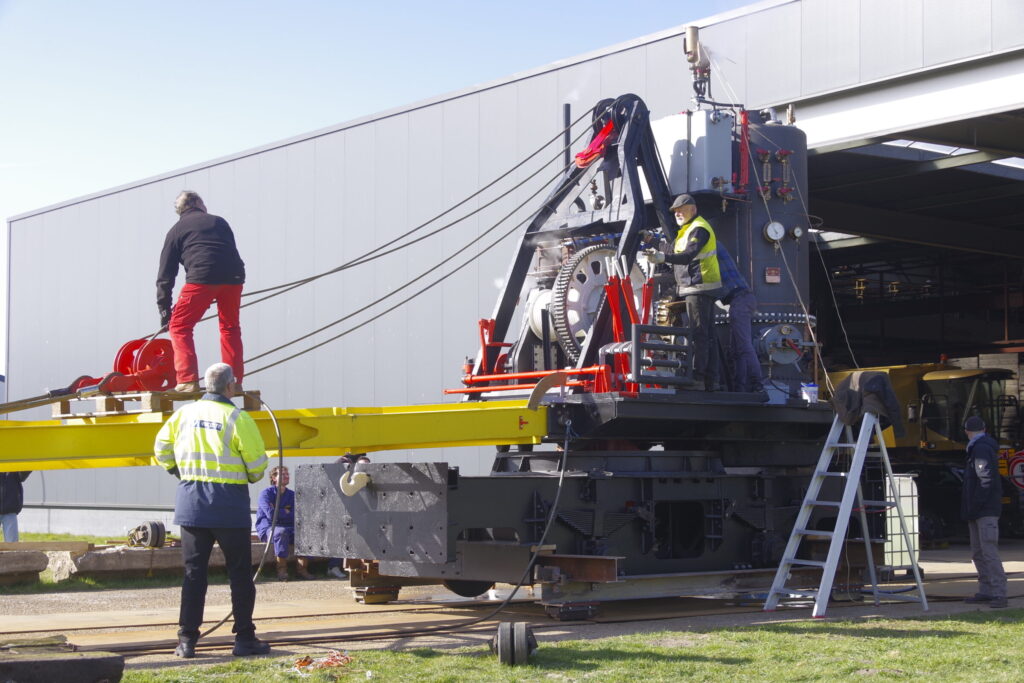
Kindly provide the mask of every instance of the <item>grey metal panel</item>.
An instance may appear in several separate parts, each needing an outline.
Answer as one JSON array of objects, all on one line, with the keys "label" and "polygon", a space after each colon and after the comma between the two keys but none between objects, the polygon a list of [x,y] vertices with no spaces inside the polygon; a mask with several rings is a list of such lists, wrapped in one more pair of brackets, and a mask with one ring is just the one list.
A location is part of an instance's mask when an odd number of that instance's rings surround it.
[{"label": "grey metal panel", "polygon": [[747,106],[756,107],[766,103],[784,101],[797,98],[801,95],[801,45],[799,31],[801,12],[800,4],[795,3],[774,8],[746,17],[746,40]]},{"label": "grey metal panel", "polygon": [[1024,45],[1024,3],[1019,0],[991,0],[992,32],[992,49],[996,51],[1004,50]]},{"label": "grey metal panel", "polygon": [[654,120],[687,109],[693,94],[691,76],[683,55],[683,36],[676,36],[651,43],[644,47],[645,57],[645,84],[642,95]]},{"label": "grey metal panel", "polygon": [[922,24],[923,32],[923,62],[925,66],[935,65],[989,52],[992,44],[991,0],[928,0],[923,6]]},{"label": "grey metal panel", "polygon": [[803,96],[830,90],[858,82],[860,70],[860,6],[859,2],[828,0],[802,0],[801,5],[801,89]]},{"label": "grey metal panel", "polygon": [[860,76],[862,81],[870,81],[918,69],[923,66],[922,20],[922,0],[905,0],[895,3],[890,0],[861,0],[861,19]]},{"label": "grey metal panel", "polygon": [[632,49],[609,57],[601,61],[601,87],[606,96],[614,97],[627,93],[633,93],[640,94],[646,91],[646,51],[642,49]]},{"label": "grey metal panel", "polygon": [[[732,20],[700,29],[701,40],[709,55],[713,70],[711,88],[713,95],[721,100],[744,103],[755,107],[748,96],[747,57],[748,46],[746,36],[749,17],[743,16]],[[686,97],[692,96],[692,91]],[[690,82],[689,75],[686,83]]]}]

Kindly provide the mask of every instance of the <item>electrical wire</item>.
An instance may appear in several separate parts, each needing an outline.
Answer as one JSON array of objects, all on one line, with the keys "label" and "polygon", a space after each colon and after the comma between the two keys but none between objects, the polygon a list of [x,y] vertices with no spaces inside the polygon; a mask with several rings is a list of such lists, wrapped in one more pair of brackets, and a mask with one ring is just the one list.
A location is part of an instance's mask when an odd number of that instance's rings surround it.
[{"label": "electrical wire", "polygon": [[[525,158],[486,185],[443,211],[412,229],[396,237],[392,242],[409,237],[458,208],[497,184],[516,171],[575,126],[594,111],[591,107]],[[373,255],[389,246],[380,245],[342,265],[316,275],[245,293],[241,296],[252,296],[284,288],[307,283],[339,271],[352,264],[359,265],[365,257]],[[511,190],[517,189],[534,177],[550,163],[558,159],[564,152],[567,147],[563,146],[555,157],[549,160],[535,172],[505,192],[506,196]],[[463,216],[445,225],[442,229],[446,229],[492,205],[497,200],[492,200]],[[427,237],[436,234],[440,230],[427,234]]]},{"label": "electrical wire", "polygon": [[[245,360],[246,364],[258,360],[313,336],[347,320],[398,294],[452,260],[495,230],[522,208],[528,204],[552,182],[563,177],[573,163],[562,168],[558,173],[490,227],[441,261],[424,270],[420,275],[356,310],[301,336]],[[496,240],[481,250],[473,257],[438,279],[404,299],[396,305],[382,311],[377,317],[387,314],[406,304],[442,282],[472,263],[514,232],[533,219],[532,214],[514,225]],[[377,318],[368,320],[326,340],[278,361],[247,372],[249,376],[305,354],[363,327]],[[583,132],[573,142],[578,141],[587,131]]]}]

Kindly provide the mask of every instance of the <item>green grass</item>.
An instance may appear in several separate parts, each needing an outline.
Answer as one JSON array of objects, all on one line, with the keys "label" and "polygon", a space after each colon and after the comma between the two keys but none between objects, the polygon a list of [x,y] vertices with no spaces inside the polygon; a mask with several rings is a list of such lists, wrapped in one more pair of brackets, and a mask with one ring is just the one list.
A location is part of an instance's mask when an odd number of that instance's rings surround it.
[{"label": "green grass", "polygon": [[[592,640],[545,643],[544,632],[539,632],[540,649],[531,657],[529,666],[514,668],[501,666],[485,646],[443,651],[420,649],[401,651],[352,651],[355,660],[345,668],[320,672],[308,681],[361,680],[390,681],[641,681],[833,681],[837,680],[908,681],[1021,681],[1020,643],[1024,641],[1024,609],[970,612],[945,617],[862,621],[801,621],[739,628],[657,633]],[[239,661],[202,667],[181,666],[155,670],[126,670],[124,682],[163,683],[193,681],[286,681],[299,679],[289,671],[296,657]]]}]

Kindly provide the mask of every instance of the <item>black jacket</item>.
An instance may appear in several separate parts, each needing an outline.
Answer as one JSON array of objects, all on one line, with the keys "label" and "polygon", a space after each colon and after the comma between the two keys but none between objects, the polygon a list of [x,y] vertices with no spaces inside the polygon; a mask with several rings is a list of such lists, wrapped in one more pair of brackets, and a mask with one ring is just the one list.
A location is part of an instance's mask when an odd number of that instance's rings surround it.
[{"label": "black jacket", "polygon": [[902,438],[906,435],[899,404],[887,373],[876,371],[857,371],[843,379],[835,388],[831,403],[842,423],[851,426],[856,425],[867,411],[876,414],[883,429],[892,425],[895,437]]},{"label": "black jacket", "polygon": [[167,234],[160,258],[157,281],[157,305],[160,310],[170,310],[173,286],[181,263],[185,266],[187,284],[243,284],[245,279],[244,264],[238,253],[231,228],[223,218],[195,209],[190,209],[184,213]]},{"label": "black jacket", "polygon": [[961,512],[963,520],[975,520],[982,517],[997,517],[1001,514],[1002,504],[1002,482],[998,467],[998,443],[986,433],[967,449],[967,458],[965,466],[961,505]]},{"label": "black jacket", "polygon": [[21,512],[23,507],[23,488],[22,483],[32,472],[5,472],[0,474],[0,514],[16,514]]}]

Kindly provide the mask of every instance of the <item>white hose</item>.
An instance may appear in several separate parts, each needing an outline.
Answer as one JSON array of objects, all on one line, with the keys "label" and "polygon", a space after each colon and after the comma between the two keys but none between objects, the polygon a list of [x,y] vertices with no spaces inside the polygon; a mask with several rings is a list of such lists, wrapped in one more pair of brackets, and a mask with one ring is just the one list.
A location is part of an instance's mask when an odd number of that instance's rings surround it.
[{"label": "white hose", "polygon": [[350,497],[354,495],[370,483],[370,476],[365,472],[353,472],[350,470],[344,473],[340,479],[340,488],[345,495]]}]

